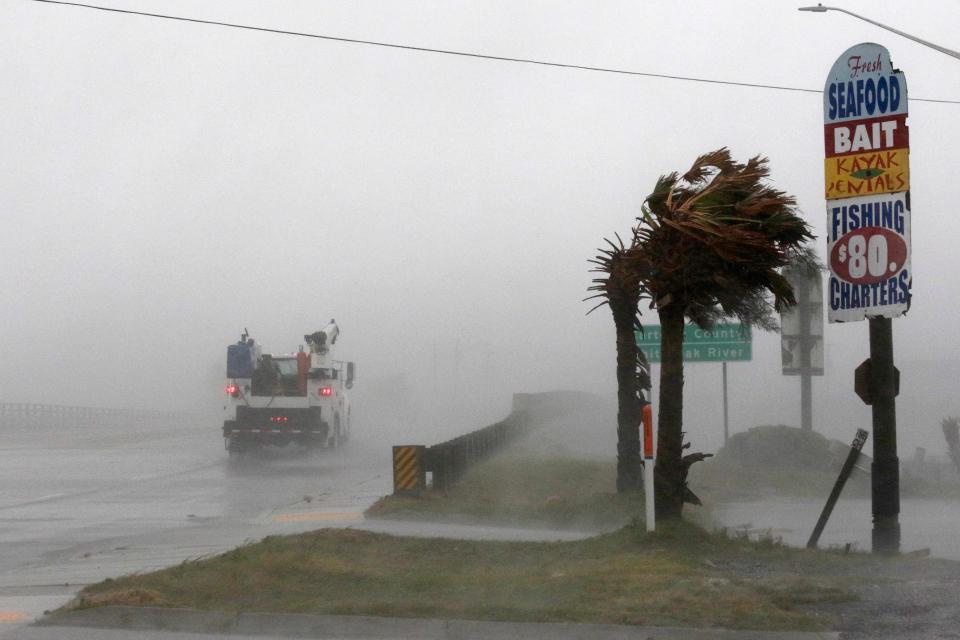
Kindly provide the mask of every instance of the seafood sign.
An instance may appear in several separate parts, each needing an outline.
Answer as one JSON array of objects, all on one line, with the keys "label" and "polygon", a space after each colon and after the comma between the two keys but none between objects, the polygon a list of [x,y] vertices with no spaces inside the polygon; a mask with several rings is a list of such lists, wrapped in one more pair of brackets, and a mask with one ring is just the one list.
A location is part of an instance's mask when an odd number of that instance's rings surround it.
[{"label": "seafood sign", "polygon": [[906,80],[902,72],[893,69],[886,48],[873,43],[862,43],[848,49],[833,64],[824,89],[824,169],[827,204],[827,255],[830,271],[827,296],[829,322],[857,321],[870,316],[896,317],[902,315],[910,305],[912,277],[910,266],[910,207],[909,140]]}]

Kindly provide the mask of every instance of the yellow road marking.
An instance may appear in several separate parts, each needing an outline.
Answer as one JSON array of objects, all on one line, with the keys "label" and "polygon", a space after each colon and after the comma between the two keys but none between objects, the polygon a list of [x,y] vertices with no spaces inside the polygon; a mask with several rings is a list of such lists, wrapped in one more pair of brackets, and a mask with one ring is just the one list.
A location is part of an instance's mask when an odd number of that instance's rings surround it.
[{"label": "yellow road marking", "polygon": [[297,513],[277,515],[273,516],[273,520],[279,522],[301,522],[324,521],[359,521],[363,520],[363,516],[362,512],[318,512],[314,513]]},{"label": "yellow road marking", "polygon": [[0,623],[14,623],[23,621],[27,619],[26,614],[22,612],[12,611],[0,611]]}]

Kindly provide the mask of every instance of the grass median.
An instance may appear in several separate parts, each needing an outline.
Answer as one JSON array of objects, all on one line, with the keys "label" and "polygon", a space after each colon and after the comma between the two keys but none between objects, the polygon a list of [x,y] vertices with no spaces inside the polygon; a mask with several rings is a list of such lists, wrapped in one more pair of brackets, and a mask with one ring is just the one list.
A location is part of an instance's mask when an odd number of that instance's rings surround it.
[{"label": "grass median", "polygon": [[613,461],[508,453],[484,462],[470,469],[461,481],[445,492],[426,490],[419,496],[385,496],[367,510],[366,515],[372,518],[454,521],[489,524],[506,524],[588,530],[616,528],[643,514],[643,496],[638,493],[619,494],[613,491],[616,469]]},{"label": "grass median", "polygon": [[[300,535],[271,537],[213,558],[191,561],[160,571],[110,580],[84,589],[71,606],[77,608],[110,605],[164,606],[227,611],[337,614],[528,621],[579,622],[677,626],[719,626],[728,628],[817,630],[829,627],[831,618],[810,607],[846,601],[852,597],[836,573],[836,557],[713,534],[683,523],[650,535],[633,526],[583,541],[543,543],[473,541],[398,537],[348,529],[327,529]],[[765,567],[758,576],[756,565]]]},{"label": "grass median", "polygon": [[[85,588],[71,606],[75,608],[117,605],[181,607],[204,610],[596,623],[784,630],[819,630],[831,626],[831,608],[853,599],[854,575],[869,559],[786,548],[773,539],[750,540],[743,536],[708,532],[686,521],[663,527],[651,535],[637,519],[608,533],[573,542],[502,542],[399,537],[351,529],[326,529],[299,535],[271,537],[215,557],[185,562],[162,571],[110,580]],[[640,496],[618,496],[612,492],[614,467],[608,462],[509,454],[478,465],[449,493],[428,493],[420,498],[385,498],[370,513],[390,517],[470,520],[489,524],[509,521],[566,527],[622,524],[643,511]]]}]

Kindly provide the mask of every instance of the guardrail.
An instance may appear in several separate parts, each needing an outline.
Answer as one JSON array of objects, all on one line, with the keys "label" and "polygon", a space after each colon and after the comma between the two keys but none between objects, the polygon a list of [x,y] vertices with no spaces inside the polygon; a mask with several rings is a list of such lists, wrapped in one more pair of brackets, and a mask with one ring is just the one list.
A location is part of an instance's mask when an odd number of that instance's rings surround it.
[{"label": "guardrail", "polygon": [[159,424],[183,420],[186,414],[176,412],[120,409],[115,408],[54,405],[31,403],[0,403],[0,426],[60,427],[90,426],[99,425],[118,425],[134,422],[138,424]]},{"label": "guardrail", "polygon": [[425,471],[432,474],[432,488],[439,490],[447,490],[460,480],[469,468],[505,447],[509,443],[526,434],[529,423],[524,413],[514,412],[503,421],[426,448],[423,455]]},{"label": "guardrail", "polygon": [[447,490],[460,480],[469,468],[529,433],[534,424],[534,413],[538,419],[550,418],[558,410],[550,404],[567,392],[532,394],[514,394],[511,414],[502,421],[431,446],[415,445],[401,445],[393,447],[394,494],[416,494],[427,487],[427,473],[431,478],[430,487],[436,490]]}]

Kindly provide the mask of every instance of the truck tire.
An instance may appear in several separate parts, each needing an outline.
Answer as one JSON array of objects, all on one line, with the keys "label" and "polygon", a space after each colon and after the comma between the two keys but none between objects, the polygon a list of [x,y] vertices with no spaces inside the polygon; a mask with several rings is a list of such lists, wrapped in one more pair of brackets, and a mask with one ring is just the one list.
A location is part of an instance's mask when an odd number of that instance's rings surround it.
[{"label": "truck tire", "polygon": [[246,452],[246,447],[235,437],[227,437],[226,442],[226,447],[230,459],[242,458]]},{"label": "truck tire", "polygon": [[335,417],[331,435],[329,436],[327,448],[333,450],[339,448],[341,435],[340,430],[340,419],[338,414]]},{"label": "truck tire", "polygon": [[225,448],[228,454],[231,459],[241,456],[241,446],[236,436],[232,433],[237,421],[229,420],[224,422],[223,427],[223,434],[225,441]]}]

